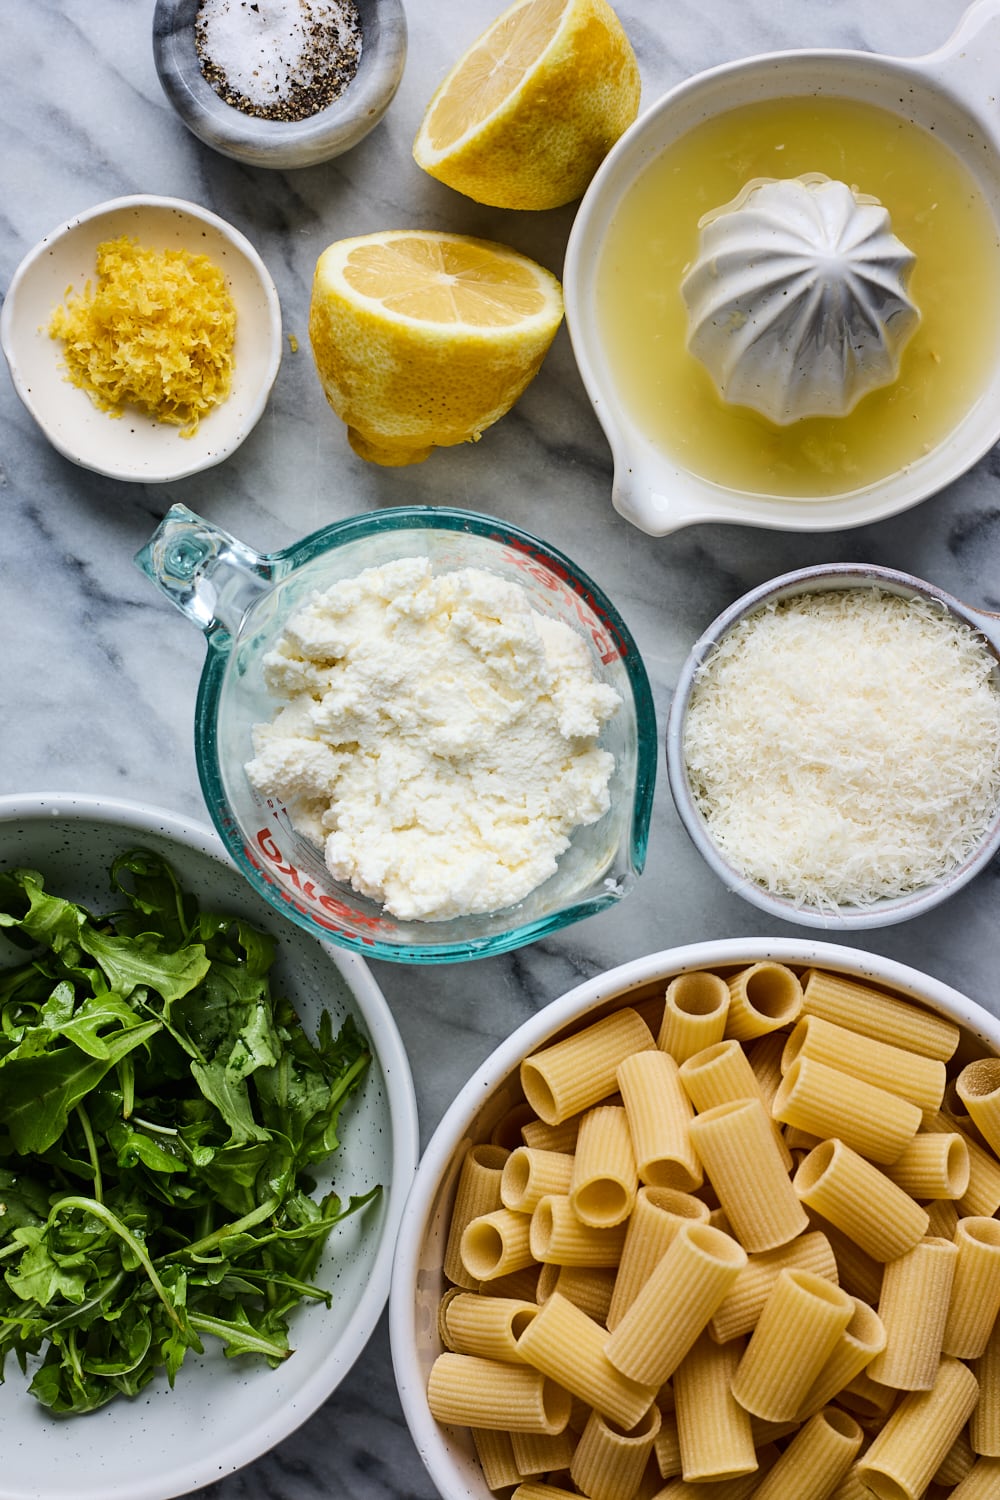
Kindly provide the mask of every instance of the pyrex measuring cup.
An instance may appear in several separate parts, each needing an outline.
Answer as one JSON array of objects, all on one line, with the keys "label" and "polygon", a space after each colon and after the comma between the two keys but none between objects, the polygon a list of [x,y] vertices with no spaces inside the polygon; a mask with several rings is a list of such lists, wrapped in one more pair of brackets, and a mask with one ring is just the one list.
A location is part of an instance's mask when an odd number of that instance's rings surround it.
[{"label": "pyrex measuring cup", "polygon": [[680,673],[668,718],[666,752],[669,785],[682,823],[702,857],[727,888],[775,918],[799,924],[843,933],[891,925],[925,913],[963,887],[988,864],[1000,848],[1000,807],[977,848],[936,882],[892,898],[833,911],[795,902],[791,898],[771,893],[734,867],[721,853],[696,802],[687,772],[684,750],[685,719],[698,671],[715,646],[737,623],[770,603],[803,594],[864,587],[912,599],[919,597],[935,603],[981,635],[997,662],[992,673],[1000,691],[1000,615],[973,608],[941,589],[907,573],[875,565],[845,563],[809,567],[776,577],[743,595],[713,621],[692,648]]},{"label": "pyrex measuring cup", "polygon": [[[456,509],[416,506],[368,513],[332,525],[279,552],[260,553],[181,506],[174,505],[135,562],[206,636],[207,655],[195,707],[195,749],[202,789],[210,815],[236,863],[257,890],[281,912],[314,934],[373,957],[424,964],[500,953],[543,937],[626,896],[644,866],[657,756],[655,719],[649,682],[635,642],[617,611],[598,587],[557,550],[497,519]],[[271,720],[280,704],[269,694],[261,670],[261,658],[275,644],[291,614],[316,592],[398,557],[428,557],[436,572],[477,566],[521,585],[538,612],[563,620],[586,640],[595,676],[617,689],[623,704],[602,732],[601,743],[614,757],[609,810],[597,823],[576,829],[555,873],[516,906],[504,911],[437,921],[401,921],[329,874],[320,849],[294,830],[284,807],[255,793],[243,768],[252,755],[252,725]]]}]

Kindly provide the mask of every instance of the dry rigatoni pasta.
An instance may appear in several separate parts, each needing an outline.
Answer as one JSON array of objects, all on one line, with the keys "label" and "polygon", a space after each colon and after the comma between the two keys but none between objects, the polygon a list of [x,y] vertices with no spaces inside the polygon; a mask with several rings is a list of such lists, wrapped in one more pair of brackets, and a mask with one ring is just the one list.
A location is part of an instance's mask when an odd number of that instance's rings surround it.
[{"label": "dry rigatoni pasta", "polygon": [[520,1068],[521,1085],[528,1100],[542,1120],[554,1125],[601,1102],[617,1088],[616,1074],[619,1063],[633,1052],[655,1047],[655,1041],[647,1025],[633,1008],[626,1007],[525,1059]]},{"label": "dry rigatoni pasta", "polygon": [[973,1410],[977,1398],[978,1384],[971,1370],[961,1362],[946,1355],[940,1362],[933,1389],[908,1393],[888,1418],[859,1462],[858,1471],[862,1480],[879,1500],[919,1500]]},{"label": "dry rigatoni pasta", "polygon": [[1000,1458],[1000,1319],[995,1321],[985,1348],[971,1366],[979,1384],[977,1404],[970,1422],[970,1438],[973,1449],[979,1455]]},{"label": "dry rigatoni pasta", "polygon": [[669,1378],[725,1296],[742,1265],[746,1264],[746,1253],[733,1238],[705,1224],[685,1223],[617,1326],[607,1337],[606,1351],[614,1366],[637,1381],[659,1386]]},{"label": "dry rigatoni pasta", "polygon": [[887,1262],[906,1252],[926,1235],[928,1214],[873,1165],[839,1140],[828,1140],[808,1155],[796,1170],[794,1185],[802,1200],[851,1239],[876,1261]]},{"label": "dry rigatoni pasta", "polygon": [[[438,1331],[445,1353],[433,1376],[435,1416],[469,1425],[487,1483],[522,1500],[803,1500],[941,1500],[982,1464],[969,1500],[991,1492],[1000,1458],[1000,1277],[981,1266],[1000,1257],[1000,1163],[967,1111],[956,1085],[969,1048],[940,1085],[957,1033],[915,1006],[836,975],[807,971],[802,984],[817,1009],[751,1040],[676,1044],[689,1075],[722,1058],[706,1090],[730,1069],[725,1100],[684,1088],[677,1057],[657,1046],[674,1022],[664,996],[645,991],[624,1008],[631,1044],[612,1066],[594,1056],[594,1027],[563,1037],[557,1048],[592,1033],[583,1051],[561,1051],[539,1087],[565,1089],[564,1061],[591,1079],[603,1067],[600,1097],[563,1094],[547,1121],[506,1093],[503,1116],[488,1133],[490,1160],[468,1155],[457,1178],[455,1222],[445,1241],[487,1239],[467,1266],[439,1302]],[[789,1077],[822,1067],[833,1074],[849,1115],[877,1102],[860,1127],[867,1156],[845,1143],[842,1116],[783,1119]],[[682,1241],[715,1235],[728,1292],[683,1271]],[[587,1184],[597,1181],[632,1190],[625,1219],[616,1225],[588,1224]],[[794,1199],[795,1234],[767,1251],[755,1249],[762,1214],[773,1213],[772,1188]],[[700,978],[684,1003],[732,1012],[731,986],[746,982],[747,969]],[[713,1113],[755,1114],[755,1146],[713,1152]],[[529,1262],[520,1265],[487,1237],[499,1213],[528,1231]],[[686,1154],[689,1192],[655,1185],[661,1163],[672,1172]],[[533,1386],[506,1391],[504,1370],[527,1372]],[[813,1297],[795,1312],[782,1290],[788,1283]],[[487,1190],[470,1210],[463,1174]],[[884,1141],[909,1131],[893,1162]],[[557,1422],[544,1392],[561,1390]],[[956,1267],[951,1292],[944,1298],[945,1264]],[[765,1203],[747,1214],[740,1191]],[[872,1447],[854,1457],[861,1428]],[[597,1033],[624,1045],[613,1024]],[[606,1124],[617,1146],[600,1140]]]},{"label": "dry rigatoni pasta", "polygon": [[521,1477],[514,1458],[511,1434],[505,1430],[472,1428],[471,1435],[487,1486],[493,1491],[517,1485]]},{"label": "dry rigatoni pasta", "polygon": [[970,1117],[982,1136],[994,1152],[1000,1154],[1000,1058],[980,1058],[968,1064],[959,1075],[956,1082],[956,1090]]},{"label": "dry rigatoni pasta", "polygon": [[921,1111],[936,1111],[941,1107],[946,1083],[946,1070],[943,1062],[859,1034],[812,1014],[799,1020],[786,1043],[783,1055],[783,1071],[799,1056],[809,1058],[906,1099]]},{"label": "dry rigatoni pasta", "polygon": [[538,1314],[525,1329],[519,1341],[519,1348],[524,1360],[627,1431],[635,1426],[648,1410],[655,1394],[655,1386],[631,1379],[611,1362],[606,1351],[607,1336],[604,1330],[563,1297],[555,1293],[541,1308]]},{"label": "dry rigatoni pasta", "polygon": [[[569,1192],[569,1201],[573,1211],[583,1223],[596,1228],[610,1228],[623,1223],[631,1213],[638,1187],[636,1160],[626,1108],[613,1105],[598,1105],[586,1111],[581,1121]],[[660,1057],[659,1053],[649,1052],[649,1056]]]},{"label": "dry rigatoni pasta", "polygon": [[774,1136],[773,1129],[758,1096],[718,1105],[695,1117],[690,1126],[693,1143],[737,1237],[748,1251],[764,1251],[788,1242],[804,1231],[809,1224],[789,1177]]},{"label": "dry rigatoni pasta", "polygon": [[886,1332],[880,1317],[868,1304],[856,1297],[852,1297],[853,1313],[804,1398],[797,1414],[799,1421],[808,1420],[835,1398],[840,1396],[851,1382],[864,1371],[885,1346]]},{"label": "dry rigatoni pasta", "polygon": [[899,1390],[928,1390],[934,1385],[942,1348],[958,1254],[954,1243],[929,1236],[885,1266],[878,1311],[886,1333],[885,1346],[868,1367],[868,1373],[872,1380]]},{"label": "dry rigatoni pasta", "polygon": [[517,1348],[517,1338],[526,1325],[538,1312],[537,1304],[515,1299],[484,1297],[475,1293],[462,1291],[458,1296],[446,1300],[442,1313],[443,1328],[447,1345],[453,1352],[476,1355],[488,1359],[518,1363],[523,1359]]},{"label": "dry rigatoni pasta", "polygon": [[771,961],[760,961],[729,977],[730,1001],[725,1030],[725,1036],[745,1041],[782,1028],[796,1020],[802,1008],[803,994],[801,983],[795,973],[785,965]]},{"label": "dry rigatoni pasta", "polygon": [[934,1474],[931,1484],[953,1487],[959,1484],[972,1468],[976,1460],[976,1454],[972,1448],[967,1428],[961,1431]]},{"label": "dry rigatoni pasta", "polygon": [[758,1468],[750,1416],[732,1394],[732,1381],[743,1350],[741,1339],[719,1345],[703,1334],[695,1342],[674,1373],[672,1382],[676,1406],[676,1418],[683,1477],[688,1480],[716,1480],[753,1472]]},{"label": "dry rigatoni pasta", "polygon": [[598,1323],[606,1324],[618,1273],[616,1268],[565,1266],[549,1263],[542,1266],[537,1283],[537,1299],[540,1305],[557,1291]]},{"label": "dry rigatoni pasta", "polygon": [[627,1116],[639,1179],[646,1185],[689,1191],[701,1186],[703,1179],[702,1167],[690,1141],[689,1126],[694,1112],[691,1102],[680,1081],[677,1062],[664,1051],[645,1051],[633,1054],[619,1065],[617,1077]]},{"label": "dry rigatoni pasta", "polygon": [[791,1166],[791,1157],[783,1139],[780,1125],[771,1118],[771,1104],[765,1097],[758,1079],[740,1043],[733,1039],[727,1039],[710,1047],[688,1059],[679,1070],[680,1081],[696,1110],[701,1114],[721,1104],[757,1097],[761,1100],[768,1118],[786,1171]]},{"label": "dry rigatoni pasta", "polygon": [[461,1258],[461,1241],[465,1228],[471,1220],[503,1206],[500,1191],[502,1172],[508,1153],[504,1148],[487,1144],[471,1146],[465,1156],[460,1170],[443,1261],[444,1274],[452,1284],[473,1288],[477,1280],[466,1271]]},{"label": "dry rigatoni pasta", "polygon": [[807,1270],[836,1283],[838,1279],[837,1263],[828,1237],[819,1231],[808,1231],[776,1249],[749,1255],[746,1265],[739,1272],[730,1291],[710,1320],[708,1333],[719,1343],[752,1332],[780,1271],[787,1269]]},{"label": "dry rigatoni pasta", "polygon": [[754,1500],[827,1500],[832,1490],[848,1472],[862,1444],[863,1430],[847,1413],[830,1407],[816,1414],[796,1434],[754,1494]]},{"label": "dry rigatoni pasta", "polygon": [[574,1156],[569,1153],[548,1151],[521,1146],[512,1150],[504,1165],[500,1185],[501,1203],[512,1211],[530,1215],[542,1198],[550,1194],[568,1194],[573,1172]]},{"label": "dry rigatoni pasta", "polygon": [[573,1481],[590,1500],[633,1500],[647,1465],[662,1419],[654,1403],[635,1426],[626,1433],[598,1412],[592,1412],[576,1447],[569,1468]]},{"label": "dry rigatoni pasta", "polygon": [[730,999],[729,986],[719,975],[705,971],[693,971],[675,976],[666,989],[664,1010],[657,1039],[658,1048],[672,1057],[678,1065],[689,1057],[723,1038]]},{"label": "dry rigatoni pasta", "polygon": [[570,1416],[570,1395],[563,1385],[522,1361],[516,1364],[489,1360],[475,1356],[446,1352],[437,1357],[432,1366],[428,1382],[428,1406],[438,1422],[474,1427],[545,1433],[564,1431]]},{"label": "dry rigatoni pasta", "polygon": [[577,1443],[576,1436],[568,1428],[557,1434],[524,1433],[515,1431],[511,1432],[512,1452],[520,1478],[525,1479],[569,1468]]},{"label": "dry rigatoni pasta", "polygon": [[920,1128],[922,1116],[919,1108],[894,1094],[800,1054],[788,1067],[772,1106],[774,1118],[824,1139],[837,1138],[874,1163],[888,1164],[896,1160]]},{"label": "dry rigatoni pasta", "polygon": [[533,1255],[530,1243],[531,1217],[501,1207],[487,1214],[480,1215],[467,1224],[461,1238],[460,1257],[467,1276],[477,1283],[509,1274],[529,1266],[537,1257]]},{"label": "dry rigatoni pasta", "polygon": [[1000,1221],[982,1216],[960,1219],[954,1238],[957,1254],[952,1292],[942,1344],[945,1353],[964,1359],[976,1359],[983,1353],[1000,1309]]},{"label": "dry rigatoni pasta", "polygon": [[957,1049],[960,1034],[957,1025],[910,1002],[887,994],[875,988],[823,970],[811,969],[803,975],[803,1013],[815,1015],[869,1037],[915,1053],[947,1062]]},{"label": "dry rigatoni pasta", "polygon": [[961,1482],[952,1491],[951,1500],[995,1500],[1000,1493],[1000,1459],[980,1458]]},{"label": "dry rigatoni pasta", "polygon": [[852,1298],[823,1277],[797,1270],[782,1270],[778,1276],[735,1373],[732,1388],[734,1396],[747,1411],[769,1422],[795,1421],[809,1391],[854,1314]]},{"label": "dry rigatoni pasta", "polygon": [[970,1174],[969,1152],[965,1142],[956,1132],[940,1133],[921,1132],[916,1135],[896,1161],[884,1168],[886,1175],[916,1201],[962,1198],[968,1187]]},{"label": "dry rigatoni pasta", "polygon": [[643,1186],[638,1192],[635,1207],[627,1228],[606,1322],[609,1329],[616,1327],[683,1225],[688,1221],[708,1222],[709,1208],[702,1200],[676,1190]]},{"label": "dry rigatoni pasta", "polygon": [[568,1195],[553,1194],[541,1199],[530,1218],[529,1246],[534,1259],[540,1262],[581,1267],[615,1267],[620,1261],[628,1225],[623,1223],[607,1228],[594,1227],[583,1223],[574,1212]]}]

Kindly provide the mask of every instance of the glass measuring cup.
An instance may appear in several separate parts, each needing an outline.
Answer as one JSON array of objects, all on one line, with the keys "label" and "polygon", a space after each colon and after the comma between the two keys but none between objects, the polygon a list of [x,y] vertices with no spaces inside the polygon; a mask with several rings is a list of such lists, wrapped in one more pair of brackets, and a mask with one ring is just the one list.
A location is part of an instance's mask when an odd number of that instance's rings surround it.
[{"label": "glass measuring cup", "polygon": [[[367,513],[329,526],[284,549],[262,554],[180,505],[174,505],[135,560],[137,565],[206,636],[207,654],[195,706],[195,750],[202,790],[210,815],[239,869],[275,908],[313,934],[372,957],[419,964],[495,955],[538,939],[614,903],[628,893],[644,866],[657,758],[657,740],[651,689],[637,646],[621,617],[602,591],[559,551],[502,521],[458,509],[418,506]],[[588,643],[594,675],[617,689],[623,705],[603,729],[600,742],[614,757],[609,810],[597,823],[576,829],[555,873],[516,906],[497,912],[436,921],[401,921],[329,874],[321,850],[293,829],[284,807],[255,793],[243,768],[252,755],[251,726],[272,719],[279,704],[264,684],[260,660],[279,638],[290,615],[317,591],[397,557],[428,557],[436,573],[476,565],[522,586],[538,612],[565,621]]]},{"label": "glass measuring cup", "polygon": [[1000,807],[975,850],[938,880],[895,897],[832,910],[801,903],[765,889],[728,861],[720,851],[696,802],[687,772],[684,750],[685,719],[698,671],[715,646],[737,623],[768,604],[797,595],[858,587],[877,588],[882,592],[932,601],[976,632],[997,660],[992,674],[1000,685],[1000,616],[968,606],[945,591],[910,574],[876,565],[843,563],[809,567],[776,577],[740,597],[712,622],[691,649],[679,676],[667,721],[666,754],[669,785],[681,820],[695,847],[726,887],[770,915],[797,924],[845,933],[895,924],[929,911],[973,879],[1000,850]]}]

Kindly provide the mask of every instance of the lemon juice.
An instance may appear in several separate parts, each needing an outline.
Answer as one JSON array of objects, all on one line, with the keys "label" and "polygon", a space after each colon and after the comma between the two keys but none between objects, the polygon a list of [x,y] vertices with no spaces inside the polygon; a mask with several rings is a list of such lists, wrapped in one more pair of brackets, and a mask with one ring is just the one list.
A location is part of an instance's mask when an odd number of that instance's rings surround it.
[{"label": "lemon juice", "polygon": [[[946,437],[984,391],[1000,334],[1000,239],[992,214],[970,171],[933,134],[898,115],[851,99],[798,97],[737,107],[695,128],[655,158],[618,207],[597,272],[599,313],[609,364],[620,398],[642,432],[680,465],[724,487],[763,494],[821,498],[863,488],[916,462]],[[687,317],[679,285],[697,251],[700,217],[732,200],[751,179],[794,177],[820,172],[880,201],[890,214],[893,231],[917,257],[908,288],[922,318],[906,347],[896,382],[868,394],[847,416],[805,418],[782,427],[750,409],[723,401],[704,366],[686,349]]]}]

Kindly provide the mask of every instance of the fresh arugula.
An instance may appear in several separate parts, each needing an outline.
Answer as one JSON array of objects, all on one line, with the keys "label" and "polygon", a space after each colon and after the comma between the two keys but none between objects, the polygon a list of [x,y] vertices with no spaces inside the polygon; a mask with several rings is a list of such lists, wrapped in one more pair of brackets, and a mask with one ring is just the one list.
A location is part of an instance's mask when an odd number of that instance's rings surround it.
[{"label": "fresh arugula", "polygon": [[55,1413],[87,1413],[120,1394],[134,1396],[161,1370],[172,1383],[189,1349],[203,1353],[205,1338],[222,1340],[227,1355],[254,1355],[275,1366],[290,1355],[288,1315],[303,1299],[331,1302],[331,1295],[312,1280],[332,1226],[374,1199],[380,1188],[343,1203],[334,1191],[318,1197],[314,1172],[337,1150],[340,1110],[362,1079],[371,1053],[350,1016],[336,1033],[326,1010],[311,1042],[288,1002],[270,991],[273,939],[239,919],[199,909],[161,856],[135,849],[114,860],[110,883],[126,905],[102,918],[45,890],[41,873],[24,868],[0,873],[0,933],[27,952],[25,961],[0,970],[0,1380],[12,1352],[36,1398]]}]

